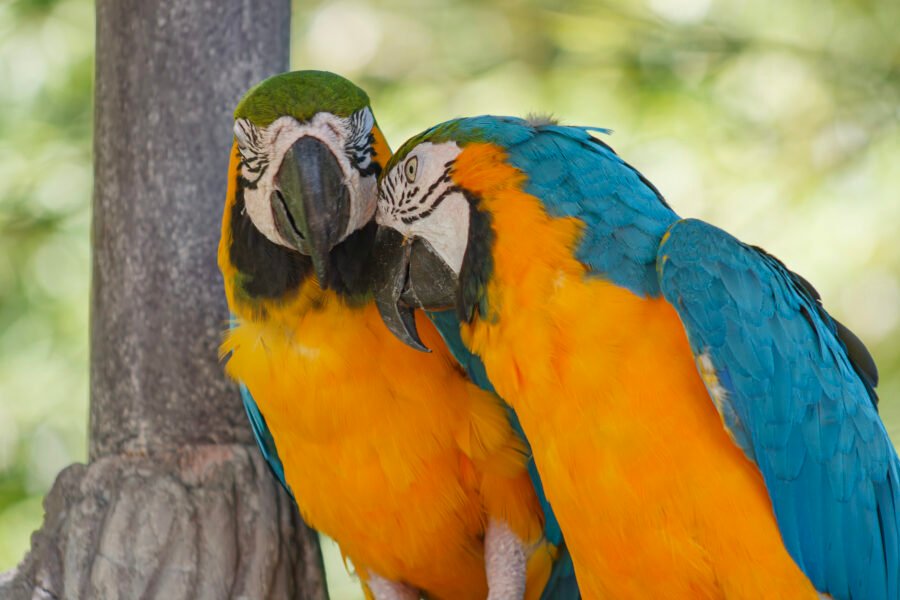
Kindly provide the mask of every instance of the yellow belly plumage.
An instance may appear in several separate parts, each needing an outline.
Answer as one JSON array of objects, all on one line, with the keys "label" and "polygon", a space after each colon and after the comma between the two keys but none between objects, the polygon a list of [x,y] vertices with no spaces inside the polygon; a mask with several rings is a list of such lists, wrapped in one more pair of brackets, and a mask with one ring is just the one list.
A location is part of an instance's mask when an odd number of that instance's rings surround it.
[{"label": "yellow belly plumage", "polygon": [[483,600],[487,593],[483,551],[484,528],[489,518],[502,519],[523,540],[536,546],[529,562],[528,598],[538,598],[549,575],[553,549],[540,542],[543,516],[527,471],[523,443],[511,428],[502,401],[471,384],[447,351],[434,328],[422,317],[418,324],[426,343],[436,351],[429,355],[409,348],[388,333],[373,304],[350,307],[333,292],[321,290],[312,276],[286,298],[249,302],[237,292],[240,275],[230,261],[231,232],[229,218],[235,194],[237,159],[234,151],[219,256],[227,298],[235,320],[222,346],[229,376],[246,384],[268,423],[302,517],[313,527],[334,538],[364,581],[370,572],[420,588],[431,598]]}]

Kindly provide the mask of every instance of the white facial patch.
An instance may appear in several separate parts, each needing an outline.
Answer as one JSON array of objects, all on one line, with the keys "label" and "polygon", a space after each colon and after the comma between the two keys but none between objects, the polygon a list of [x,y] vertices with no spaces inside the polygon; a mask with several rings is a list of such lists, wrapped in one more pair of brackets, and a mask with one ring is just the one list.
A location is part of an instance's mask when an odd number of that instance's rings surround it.
[{"label": "white facial patch", "polygon": [[426,239],[434,249],[454,272],[459,274],[467,245],[469,225],[469,204],[462,192],[451,192],[446,198],[428,217],[413,223],[412,234]]},{"label": "white facial patch", "polygon": [[[264,129],[256,128],[246,120],[238,120],[235,124],[235,134],[243,159],[242,176],[251,184],[244,189],[244,200],[247,213],[256,228],[274,243],[293,248],[277,231],[271,204],[277,187],[275,179],[286,153],[299,138],[306,136],[313,137],[327,146],[337,161],[343,175],[343,183],[348,187],[350,202],[350,219],[341,239],[365,225],[371,218],[375,209],[377,190],[377,173],[362,175],[359,169],[369,164],[353,165],[347,153],[368,145],[368,137],[375,122],[370,109],[366,108],[345,119],[321,111],[310,121],[302,123],[289,116],[280,117]],[[366,155],[363,160],[372,160]]]},{"label": "white facial patch", "polygon": [[381,225],[393,228],[408,238],[419,237],[427,241],[456,274],[460,272],[468,240],[470,213],[469,202],[461,190],[453,183],[450,172],[453,164],[461,149],[453,142],[437,144],[425,142],[418,145],[384,177],[380,188],[376,221]]}]

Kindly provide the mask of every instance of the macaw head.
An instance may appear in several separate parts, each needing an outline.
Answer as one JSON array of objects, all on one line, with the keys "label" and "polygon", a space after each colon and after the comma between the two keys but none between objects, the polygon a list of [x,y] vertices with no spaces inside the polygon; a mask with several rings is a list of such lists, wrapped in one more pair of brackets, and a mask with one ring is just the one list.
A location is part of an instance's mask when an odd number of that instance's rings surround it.
[{"label": "macaw head", "polygon": [[297,71],[274,76],[253,87],[240,102],[235,110],[234,137],[239,160],[238,175],[239,216],[248,219],[256,233],[251,232],[239,239],[236,233],[234,244],[256,244],[257,250],[237,249],[237,255],[251,253],[263,262],[269,257],[293,253],[307,257],[305,264],[310,263],[322,287],[341,287],[333,254],[336,248],[371,221],[375,208],[378,176],[390,155],[390,151],[370,109],[368,96],[356,85],[335,74],[318,71]]},{"label": "macaw head", "polygon": [[401,339],[418,348],[412,312],[416,307],[431,310],[455,308],[460,322],[497,324],[504,301],[516,294],[525,300],[547,294],[566,277],[597,276],[646,298],[660,295],[656,264],[658,247],[667,229],[678,219],[656,188],[593,133],[609,133],[601,128],[565,126],[543,119],[483,116],[446,121],[407,141],[388,163],[379,183],[377,249],[383,280],[374,287],[377,304],[388,327]]},{"label": "macaw head", "polygon": [[[377,214],[376,255],[381,263],[380,280],[376,285],[376,302],[386,324],[396,336],[414,348],[425,350],[416,332],[413,311],[417,308],[433,311],[455,309],[462,321],[469,321],[480,308],[483,313],[484,289],[491,274],[493,233],[490,214],[480,206],[479,189],[460,180],[457,162],[468,144],[499,150],[497,146],[487,143],[478,130],[459,128],[460,121],[449,121],[409,140],[388,163],[380,181]],[[489,170],[494,166],[489,159],[474,165],[475,169]],[[491,176],[480,178],[482,183],[490,182]]]}]

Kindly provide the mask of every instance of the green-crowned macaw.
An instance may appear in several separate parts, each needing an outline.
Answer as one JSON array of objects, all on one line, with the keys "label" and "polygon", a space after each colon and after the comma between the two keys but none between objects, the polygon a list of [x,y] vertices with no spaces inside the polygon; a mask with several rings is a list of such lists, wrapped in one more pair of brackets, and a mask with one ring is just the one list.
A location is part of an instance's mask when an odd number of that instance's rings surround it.
[{"label": "green-crowned macaw", "polygon": [[482,358],[490,383],[513,406],[531,443],[536,464],[571,553],[582,592],[589,598],[812,598],[900,599],[900,477],[897,456],[876,410],[876,365],[859,339],[826,312],[814,287],[773,257],[700,220],[679,218],[652,184],[593,134],[604,130],[487,116],[447,121],[408,141],[391,159],[379,185],[377,252],[386,262],[376,296],[385,321],[400,338],[418,347],[413,309],[456,310],[436,322],[448,340],[455,334],[466,350]]},{"label": "green-crowned macaw", "polygon": [[[542,531],[545,515],[528,470],[526,446],[499,398],[472,385],[446,350],[427,355],[407,348],[383,327],[371,297],[376,179],[391,153],[373,117],[366,94],[347,80],[331,73],[304,71],[274,76],[250,90],[235,110],[234,137],[219,252],[219,264],[233,321],[222,347],[229,375],[241,382],[244,403],[258,443],[272,470],[294,497],[306,522],[335,539],[362,579],[366,593],[379,599],[434,598],[520,598],[557,597],[549,585],[573,585],[555,574],[566,572],[565,556]],[[424,320],[425,334],[438,346],[438,334]]]}]

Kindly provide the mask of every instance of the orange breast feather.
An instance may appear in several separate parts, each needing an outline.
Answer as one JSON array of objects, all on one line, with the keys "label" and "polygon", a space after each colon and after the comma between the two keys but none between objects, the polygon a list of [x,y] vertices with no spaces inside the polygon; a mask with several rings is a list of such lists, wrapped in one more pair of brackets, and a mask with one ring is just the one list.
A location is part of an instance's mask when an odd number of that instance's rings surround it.
[{"label": "orange breast feather", "polygon": [[463,330],[465,343],[483,359],[498,393],[514,406],[533,448],[535,460],[574,561],[579,584],[586,598],[816,598],[812,585],[785,551],[761,475],[730,439],[696,369],[684,330],[673,308],[661,299],[644,299],[599,278],[586,276],[585,267],[574,258],[581,226],[579,220],[548,217],[537,199],[521,191],[522,175],[504,163],[503,152],[491,145],[472,145],[456,159],[456,182],[479,193],[495,230],[494,269],[488,291],[488,305],[497,318],[480,320]]}]

